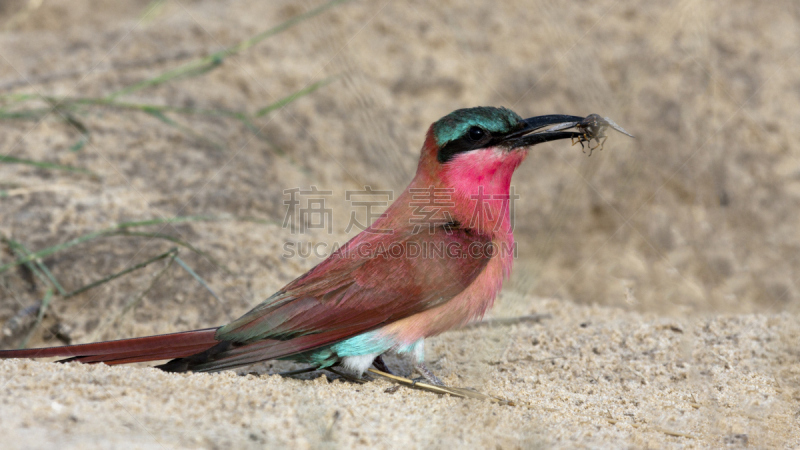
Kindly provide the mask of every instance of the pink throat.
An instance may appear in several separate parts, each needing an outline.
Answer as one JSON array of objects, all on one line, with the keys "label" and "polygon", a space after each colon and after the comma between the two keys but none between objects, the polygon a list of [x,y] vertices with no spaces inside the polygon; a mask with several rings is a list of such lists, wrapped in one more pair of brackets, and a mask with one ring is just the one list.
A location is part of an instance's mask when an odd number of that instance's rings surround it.
[{"label": "pink throat", "polygon": [[466,218],[470,221],[469,226],[481,232],[502,239],[506,234],[511,235],[509,202],[511,180],[514,172],[527,156],[527,150],[514,150],[510,151],[500,148],[493,148],[463,153],[445,165],[442,175],[443,184],[454,189],[456,208],[462,215],[459,219],[463,225]]},{"label": "pink throat", "polygon": [[[491,237],[495,243],[508,249],[513,248],[514,240],[510,219],[510,187],[513,174],[527,156],[527,149],[508,151],[500,147],[464,153],[445,165],[442,175],[443,184],[454,189],[455,211],[461,224]],[[514,256],[506,252],[500,252],[503,278],[510,276]]]}]

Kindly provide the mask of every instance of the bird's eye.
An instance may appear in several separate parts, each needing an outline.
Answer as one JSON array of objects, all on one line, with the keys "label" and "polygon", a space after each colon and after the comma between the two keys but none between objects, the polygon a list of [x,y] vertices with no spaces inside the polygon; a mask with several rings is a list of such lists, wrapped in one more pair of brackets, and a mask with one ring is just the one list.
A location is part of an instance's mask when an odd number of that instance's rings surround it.
[{"label": "bird's eye", "polygon": [[486,134],[486,132],[481,128],[477,126],[473,126],[468,130],[467,135],[470,140],[474,142],[481,141],[479,140],[483,139]]}]

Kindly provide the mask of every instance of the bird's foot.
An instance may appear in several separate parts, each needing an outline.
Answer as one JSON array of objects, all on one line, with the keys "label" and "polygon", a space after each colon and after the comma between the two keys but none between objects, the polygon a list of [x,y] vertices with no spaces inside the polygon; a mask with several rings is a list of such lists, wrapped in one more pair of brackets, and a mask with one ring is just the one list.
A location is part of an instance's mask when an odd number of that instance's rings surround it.
[{"label": "bird's foot", "polygon": [[[427,382],[409,379],[404,377],[389,374],[376,369],[369,368],[368,372],[391,380],[399,384],[407,387],[426,391],[438,394],[446,394],[457,397],[464,398],[472,398],[484,400],[506,405],[512,405],[515,403],[504,399],[486,395],[470,389],[443,386],[432,380],[425,379]],[[384,392],[392,393],[397,390],[393,388],[389,388]],[[429,369],[427,372],[432,375]],[[434,377],[440,383],[442,382]]]},{"label": "bird's foot", "polygon": [[[420,362],[414,368],[421,374],[423,379],[427,380],[430,383],[437,386],[445,386],[445,384],[437,377],[435,375],[425,364]],[[415,381],[423,381],[420,379],[415,379]]]},{"label": "bird's foot", "polygon": [[389,368],[385,362],[382,357],[382,355],[380,355],[375,358],[373,362],[373,366],[377,369],[383,372],[387,373],[391,375],[395,375],[393,371],[389,369]]}]

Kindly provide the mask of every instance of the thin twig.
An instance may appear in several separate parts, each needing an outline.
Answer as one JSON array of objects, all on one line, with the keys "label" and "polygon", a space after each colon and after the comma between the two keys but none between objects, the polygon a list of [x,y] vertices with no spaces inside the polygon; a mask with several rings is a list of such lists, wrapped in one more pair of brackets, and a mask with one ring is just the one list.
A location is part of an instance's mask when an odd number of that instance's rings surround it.
[{"label": "thin twig", "polygon": [[487,395],[468,389],[434,385],[422,382],[418,382],[407,378],[393,375],[370,367],[369,372],[389,379],[407,387],[424,390],[438,394],[448,394],[456,397],[465,398],[471,398],[485,400],[505,405],[515,406],[515,402]]},{"label": "thin twig", "polygon": [[68,298],[77,295],[100,285],[106,283],[136,270],[143,268],[156,261],[176,255],[178,251],[178,249],[174,247],[166,252],[141,263],[135,265],[124,270],[105,277],[102,279],[89,284],[75,290],[63,296],[64,298]]},{"label": "thin twig", "polygon": [[207,284],[203,278],[198,275],[195,271],[178,257],[177,253],[172,257],[179,265],[202,285],[205,289],[209,291],[214,298],[221,304],[225,303],[217,296],[217,295],[211,287]]},{"label": "thin twig", "polygon": [[205,258],[216,266],[223,269],[228,274],[234,274],[228,267],[206,252],[198,249],[189,243],[169,235],[160,233],[141,232],[126,230],[122,230],[108,235],[111,236],[115,235],[122,236],[131,236],[148,237],[166,240],[177,244],[188,249],[193,252]]},{"label": "thin twig", "polygon": [[153,288],[159,279],[164,275],[174,262],[174,258],[169,258],[169,263],[153,277],[147,288],[137,296],[130,299],[115,316],[105,323],[97,328],[92,335],[89,341],[96,341],[101,333],[109,326],[117,322],[122,317],[135,307]]}]

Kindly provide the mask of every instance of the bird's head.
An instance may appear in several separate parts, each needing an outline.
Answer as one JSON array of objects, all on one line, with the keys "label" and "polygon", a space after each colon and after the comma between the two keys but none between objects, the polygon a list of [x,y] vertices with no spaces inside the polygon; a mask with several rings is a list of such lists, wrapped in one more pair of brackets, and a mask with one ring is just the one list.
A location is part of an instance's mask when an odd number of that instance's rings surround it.
[{"label": "bird's head", "polygon": [[511,178],[515,169],[523,162],[530,146],[543,142],[574,137],[578,133],[570,132],[534,132],[551,125],[582,120],[582,117],[562,115],[548,115],[524,119],[510,109],[491,107],[476,107],[456,110],[432,124],[428,132],[420,160],[418,175],[447,188],[454,188],[455,192],[470,195],[477,193],[478,189],[490,194],[508,194]]}]

